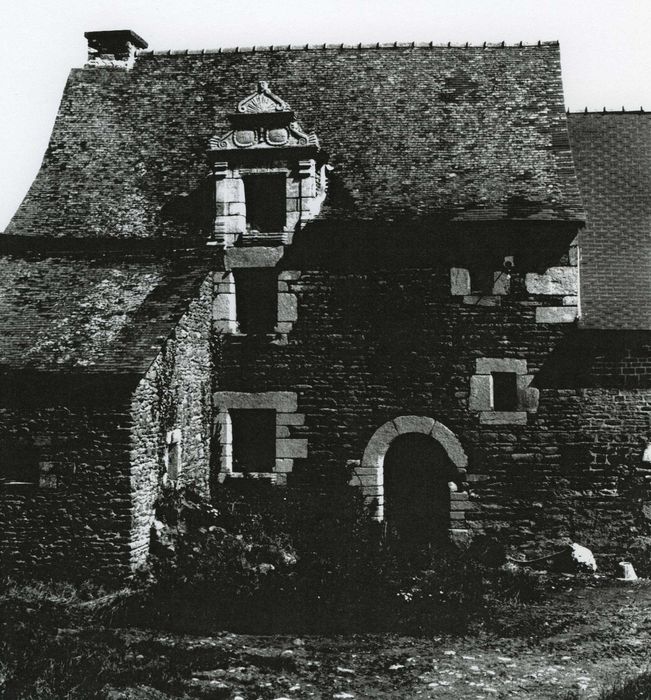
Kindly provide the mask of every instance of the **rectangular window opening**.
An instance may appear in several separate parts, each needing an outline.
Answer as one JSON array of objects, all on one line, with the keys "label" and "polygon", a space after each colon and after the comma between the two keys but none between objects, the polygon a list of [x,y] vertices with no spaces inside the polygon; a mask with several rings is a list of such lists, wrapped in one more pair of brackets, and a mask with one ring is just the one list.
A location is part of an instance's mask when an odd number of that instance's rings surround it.
[{"label": "rectangular window opening", "polygon": [[33,485],[37,486],[39,483],[39,466],[38,457],[34,449],[24,445],[18,444],[5,444],[0,447],[0,485],[6,484],[25,485]]},{"label": "rectangular window opening", "polygon": [[249,472],[272,472],[275,466],[276,448],[276,410],[260,409],[233,409],[229,411],[232,424],[233,464],[233,471],[245,473]]},{"label": "rectangular window opening", "polygon": [[247,268],[234,271],[237,322],[241,333],[250,334],[270,334],[274,332],[277,323],[278,309],[278,294],[277,273],[275,269]]},{"label": "rectangular window opening", "polygon": [[245,195],[247,229],[262,232],[283,232],[286,222],[286,174],[262,174],[243,176]]},{"label": "rectangular window opening", "polygon": [[492,372],[493,388],[493,407],[495,411],[509,412],[509,411],[518,411],[517,379],[517,375],[513,372]]},{"label": "rectangular window opening", "polygon": [[492,270],[476,268],[471,271],[471,291],[473,294],[492,295],[494,282],[494,274]]}]

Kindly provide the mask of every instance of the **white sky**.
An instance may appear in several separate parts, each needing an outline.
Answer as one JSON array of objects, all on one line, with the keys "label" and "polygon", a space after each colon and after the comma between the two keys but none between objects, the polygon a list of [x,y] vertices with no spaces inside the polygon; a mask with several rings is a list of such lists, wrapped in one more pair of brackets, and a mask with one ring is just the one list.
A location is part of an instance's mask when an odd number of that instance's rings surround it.
[{"label": "white sky", "polygon": [[292,43],[343,43],[405,41],[433,41],[437,43],[560,40],[566,103],[571,110],[592,109],[651,108],[651,0],[74,0],[0,0],[0,147],[0,232],[11,218],[39,168],[69,69],[83,65],[86,57],[85,30],[132,29],[149,42],[149,49],[190,49]]}]

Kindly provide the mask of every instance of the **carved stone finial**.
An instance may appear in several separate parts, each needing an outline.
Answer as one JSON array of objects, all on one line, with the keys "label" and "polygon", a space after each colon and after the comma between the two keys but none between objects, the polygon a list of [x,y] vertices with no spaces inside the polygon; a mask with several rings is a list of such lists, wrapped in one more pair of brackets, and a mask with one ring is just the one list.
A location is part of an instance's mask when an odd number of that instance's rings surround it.
[{"label": "carved stone finial", "polygon": [[284,100],[273,94],[269,88],[267,81],[259,81],[256,92],[248,96],[238,104],[237,111],[241,113],[258,113],[281,112],[291,111],[290,107]]}]

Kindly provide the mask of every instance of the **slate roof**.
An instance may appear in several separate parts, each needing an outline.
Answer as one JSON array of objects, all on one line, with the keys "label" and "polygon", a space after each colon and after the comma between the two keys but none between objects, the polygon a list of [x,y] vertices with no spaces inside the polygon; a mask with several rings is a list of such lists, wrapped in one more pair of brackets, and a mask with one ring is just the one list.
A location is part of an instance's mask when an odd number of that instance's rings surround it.
[{"label": "slate roof", "polygon": [[578,113],[569,115],[569,130],[579,183],[587,213],[587,228],[580,233],[581,251],[581,288],[582,324],[585,328],[651,330],[651,113],[607,113]]},{"label": "slate roof", "polygon": [[376,221],[409,221],[442,214],[463,219],[511,219],[580,220],[583,216],[569,145],[561,82],[559,47],[553,42],[533,46],[476,46],[384,45],[377,47],[310,47],[175,53],[141,52],[132,70],[93,66],[71,71],[41,170],[6,232],[23,235],[95,237],[148,237],[206,235],[210,223],[200,213],[209,195],[206,149],[210,137],[228,129],[227,114],[263,80],[294,109],[303,131],[316,133],[335,170],[323,216]]},{"label": "slate roof", "polygon": [[207,273],[202,266],[168,261],[138,260],[8,255],[0,258],[0,317],[3,323],[0,338],[0,369],[92,373],[144,373],[187,308]]}]

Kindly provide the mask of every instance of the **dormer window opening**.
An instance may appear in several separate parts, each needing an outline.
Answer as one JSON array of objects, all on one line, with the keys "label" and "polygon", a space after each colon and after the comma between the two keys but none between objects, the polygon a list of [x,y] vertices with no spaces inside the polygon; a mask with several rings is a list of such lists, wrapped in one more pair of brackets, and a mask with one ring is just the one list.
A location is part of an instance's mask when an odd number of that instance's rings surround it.
[{"label": "dormer window opening", "polygon": [[263,233],[283,231],[286,223],[286,176],[282,174],[255,174],[243,176],[245,196],[246,216],[247,229]]},{"label": "dormer window opening", "polygon": [[518,405],[517,376],[515,372],[492,372],[493,392],[493,407],[495,411],[506,412],[518,410]]},{"label": "dormer window opening", "polygon": [[257,335],[274,333],[278,318],[278,291],[277,271],[273,268],[268,269],[260,268],[241,268],[233,271],[235,282],[236,316],[240,333],[244,334]]}]

